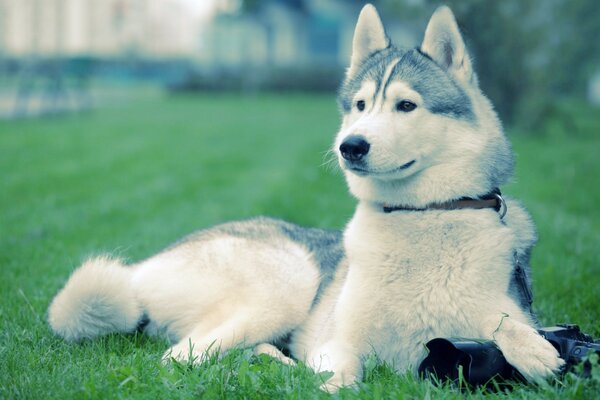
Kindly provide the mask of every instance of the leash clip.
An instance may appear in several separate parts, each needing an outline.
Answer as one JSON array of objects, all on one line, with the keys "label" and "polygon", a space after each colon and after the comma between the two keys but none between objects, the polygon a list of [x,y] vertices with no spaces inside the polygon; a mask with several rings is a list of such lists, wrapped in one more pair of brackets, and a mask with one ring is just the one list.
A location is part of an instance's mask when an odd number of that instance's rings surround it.
[{"label": "leash clip", "polygon": [[503,219],[504,217],[507,213],[507,206],[504,199],[503,198],[499,193],[493,193],[493,195],[497,201],[497,212],[499,213],[500,219]]}]

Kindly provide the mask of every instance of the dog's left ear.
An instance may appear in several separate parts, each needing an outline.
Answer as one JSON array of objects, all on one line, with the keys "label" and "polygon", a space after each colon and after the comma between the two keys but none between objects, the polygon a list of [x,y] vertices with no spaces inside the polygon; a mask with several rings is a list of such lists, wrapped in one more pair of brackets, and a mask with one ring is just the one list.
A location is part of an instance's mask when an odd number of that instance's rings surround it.
[{"label": "dog's left ear", "polygon": [[426,29],[424,39],[421,47],[421,51],[427,54],[437,63],[455,77],[467,83],[472,83],[477,84],[477,80],[472,68],[471,62],[454,16],[449,7],[445,6],[441,6],[435,11],[430,20]]},{"label": "dog's left ear", "polygon": [[389,38],[387,36],[380,18],[374,6],[370,4],[366,4],[362,9],[359,15],[353,38],[353,44],[351,60],[351,64],[347,72],[348,77],[353,76],[357,71],[362,62],[371,54],[377,51],[387,48],[390,44]]}]

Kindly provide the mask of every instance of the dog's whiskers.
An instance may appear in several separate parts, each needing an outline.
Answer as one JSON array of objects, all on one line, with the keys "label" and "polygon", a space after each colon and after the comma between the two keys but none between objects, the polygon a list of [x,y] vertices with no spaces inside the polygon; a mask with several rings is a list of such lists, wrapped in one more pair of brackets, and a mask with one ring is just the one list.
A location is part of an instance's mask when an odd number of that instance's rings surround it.
[{"label": "dog's whiskers", "polygon": [[334,169],[338,166],[337,161],[337,157],[335,153],[330,149],[324,152],[323,153],[323,161],[320,165],[320,167],[324,167],[327,171],[330,171]]}]

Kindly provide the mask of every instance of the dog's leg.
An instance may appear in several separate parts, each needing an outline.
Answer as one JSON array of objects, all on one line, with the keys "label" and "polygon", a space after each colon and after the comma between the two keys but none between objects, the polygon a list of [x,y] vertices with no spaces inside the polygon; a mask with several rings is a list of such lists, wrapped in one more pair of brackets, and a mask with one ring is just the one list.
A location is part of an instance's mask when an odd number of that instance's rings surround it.
[{"label": "dog's leg", "polygon": [[350,268],[346,279],[335,304],[329,324],[333,325],[333,331],[330,336],[308,353],[306,359],[307,364],[317,372],[328,371],[335,373],[332,377],[322,385],[321,389],[331,392],[337,391],[341,386],[350,385],[361,379],[362,372],[361,357],[370,351],[368,336],[371,332],[371,319],[365,316],[372,315],[374,308],[378,302],[373,295],[369,299],[369,293],[360,289],[363,282],[361,274]]},{"label": "dog's leg", "polygon": [[194,364],[199,364],[203,362],[218,350],[224,353],[226,351],[236,344],[235,338],[233,337],[233,323],[227,322],[222,325],[208,332],[203,329],[205,327],[198,327],[166,351],[163,357],[163,361],[167,362],[173,359],[179,362],[190,362]]},{"label": "dog's leg", "polygon": [[163,361],[167,362],[171,359],[181,362],[190,362],[197,364],[204,362],[208,356],[209,357],[217,352],[223,354],[238,344],[251,346],[269,339],[272,333],[269,329],[268,324],[264,324],[254,313],[248,312],[244,313],[238,313],[216,326],[207,328],[205,324],[198,325],[187,335],[165,352],[163,357]]},{"label": "dog's leg", "polygon": [[554,375],[565,363],[559,356],[558,351],[531,326],[505,313],[501,313],[495,317],[486,319],[484,330],[484,334],[490,339],[494,340],[508,362],[513,366],[530,382],[540,382]]},{"label": "dog's leg", "polygon": [[256,355],[265,354],[270,356],[274,358],[285,365],[289,365],[293,366],[297,363],[292,359],[286,356],[277,348],[271,344],[267,343],[262,343],[254,346],[254,354]]}]

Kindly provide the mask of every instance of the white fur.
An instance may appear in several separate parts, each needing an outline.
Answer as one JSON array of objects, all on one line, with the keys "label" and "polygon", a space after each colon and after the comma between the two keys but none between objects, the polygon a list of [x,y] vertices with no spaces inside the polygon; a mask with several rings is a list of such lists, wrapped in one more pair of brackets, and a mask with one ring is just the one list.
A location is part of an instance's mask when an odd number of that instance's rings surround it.
[{"label": "white fur", "polygon": [[[432,338],[453,336],[495,339],[507,358],[529,379],[538,380],[557,370],[563,364],[553,347],[536,333],[529,318],[506,293],[513,266],[512,254],[515,248],[532,244],[534,237],[532,227],[528,220],[518,221],[516,226],[503,224],[494,210],[429,211],[425,213],[401,212],[386,214],[363,201],[359,206],[345,233],[345,245],[351,265],[333,315],[335,331],[322,336],[320,344],[304,351],[309,353],[308,360],[315,368],[333,370],[336,374],[325,388],[349,384],[361,376],[361,359],[373,351],[400,371],[417,368],[425,355],[424,344]],[[523,213],[516,203],[509,202],[510,212]],[[522,228],[529,232],[521,235],[515,231]],[[305,342],[312,342],[306,338],[300,338]]]},{"label": "white fur", "polygon": [[82,339],[90,339],[111,332],[129,332],[134,330],[141,317],[142,311],[131,284],[131,272],[124,267],[121,261],[104,256],[90,259],[74,272],[65,286],[50,305],[48,318],[51,328],[59,335],[69,341],[78,341]]},{"label": "white fur", "polygon": [[205,242],[201,246],[191,243],[160,254],[136,266],[133,281],[137,289],[137,294],[152,320],[147,332],[164,334],[176,344],[164,355],[181,360],[192,356],[200,360],[207,352],[218,349],[224,351],[240,343],[250,345],[278,338],[293,329],[303,321],[308,312],[318,285],[318,271],[306,250],[288,241],[266,243],[239,237],[219,237]]},{"label": "white fur", "polygon": [[218,348],[222,353],[237,344],[258,345],[257,352],[273,353],[264,343],[278,338],[293,330],[306,319],[319,285],[319,272],[308,251],[290,240],[282,239],[266,242],[255,239],[232,236],[220,236],[202,241],[189,240],[134,266],[124,266],[118,261],[103,257],[89,260],[73,273],[66,285],[56,296],[49,309],[49,322],[55,333],[70,341],[95,337],[112,332],[129,332],[135,329],[142,316],[142,310],[152,318],[145,330],[147,334],[165,336],[175,344],[164,355],[165,360],[172,358],[200,362]]}]

